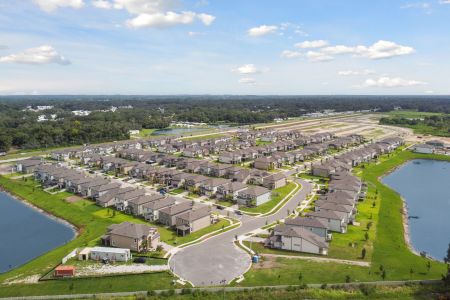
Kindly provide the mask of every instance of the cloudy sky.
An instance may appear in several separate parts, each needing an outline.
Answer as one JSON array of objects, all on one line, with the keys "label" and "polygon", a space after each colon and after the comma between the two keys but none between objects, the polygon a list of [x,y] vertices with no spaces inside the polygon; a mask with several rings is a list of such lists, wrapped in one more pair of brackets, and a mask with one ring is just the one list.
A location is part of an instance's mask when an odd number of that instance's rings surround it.
[{"label": "cloudy sky", "polygon": [[384,0],[372,1],[350,0],[16,0],[0,0],[0,94],[420,94],[450,94],[450,0],[408,1]]}]

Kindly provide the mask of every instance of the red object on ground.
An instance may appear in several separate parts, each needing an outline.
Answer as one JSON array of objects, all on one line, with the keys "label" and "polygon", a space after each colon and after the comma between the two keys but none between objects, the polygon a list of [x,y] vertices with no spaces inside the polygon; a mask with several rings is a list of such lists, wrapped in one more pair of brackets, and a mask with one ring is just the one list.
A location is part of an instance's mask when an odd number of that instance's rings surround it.
[{"label": "red object on ground", "polygon": [[57,277],[70,277],[75,275],[75,268],[74,266],[64,265],[59,265],[61,266],[57,266],[54,271],[54,276]]}]

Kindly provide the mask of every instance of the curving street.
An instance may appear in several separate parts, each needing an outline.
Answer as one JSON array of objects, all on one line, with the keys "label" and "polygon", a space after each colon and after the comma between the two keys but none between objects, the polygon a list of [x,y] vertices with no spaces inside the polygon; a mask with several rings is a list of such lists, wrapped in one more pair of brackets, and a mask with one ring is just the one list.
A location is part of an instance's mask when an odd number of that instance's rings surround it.
[{"label": "curving street", "polygon": [[181,249],[172,256],[169,261],[171,271],[182,279],[190,282],[195,286],[223,285],[228,283],[235,278],[245,273],[251,267],[251,257],[243,250],[234,244],[235,236],[242,235],[262,227],[267,223],[269,224],[275,221],[283,219],[287,217],[287,210],[292,212],[301,202],[305,201],[307,196],[312,190],[312,184],[306,181],[296,178],[295,181],[301,184],[302,188],[274,214],[263,217],[254,217],[243,215],[241,219],[242,225],[237,228],[218,235],[208,239],[200,243]]}]

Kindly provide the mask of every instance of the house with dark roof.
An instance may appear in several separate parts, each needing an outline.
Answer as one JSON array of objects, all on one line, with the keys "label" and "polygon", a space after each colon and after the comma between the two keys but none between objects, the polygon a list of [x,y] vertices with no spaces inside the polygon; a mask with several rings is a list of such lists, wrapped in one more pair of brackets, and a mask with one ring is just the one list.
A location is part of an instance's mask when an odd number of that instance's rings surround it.
[{"label": "house with dark roof", "polygon": [[237,196],[239,192],[245,190],[247,187],[247,185],[243,183],[236,181],[234,182],[229,183],[219,186],[217,189],[216,196],[218,199],[231,200],[235,201]]},{"label": "house with dark roof", "polygon": [[156,250],[160,240],[160,236],[157,228],[152,227],[142,224],[137,224],[128,222],[118,224],[114,224],[108,227],[107,233],[102,238],[102,244],[109,247],[109,246],[128,249],[138,252],[151,251]]},{"label": "house with dark roof", "polygon": [[210,197],[215,195],[217,191],[218,187],[219,187],[232,181],[228,180],[230,179],[218,178],[209,178],[209,179],[205,181],[200,184],[199,191],[200,195],[205,195]]},{"label": "house with dark roof", "polygon": [[316,211],[307,213],[306,216],[312,218],[316,218],[325,223],[331,231],[345,233],[347,230],[347,222],[346,213],[342,212],[332,211],[321,210],[323,211]]},{"label": "house with dark roof", "polygon": [[273,231],[271,236],[266,240],[266,246],[277,249],[300,252],[316,254],[321,255],[327,255],[329,246],[324,237],[322,237],[309,230],[302,227],[294,226],[278,225]]},{"label": "house with dark roof", "polygon": [[241,205],[244,205],[249,207],[258,206],[269,201],[270,201],[271,196],[271,192],[267,188],[258,186],[251,186],[246,189],[239,191],[237,196],[236,198],[237,202]]},{"label": "house with dark roof", "polygon": [[211,207],[206,205],[198,206],[193,209],[178,215],[175,218],[175,223],[177,234],[184,236],[191,233],[199,230],[208,226],[212,224],[211,211]]},{"label": "house with dark roof", "polygon": [[153,201],[145,203],[142,206],[142,213],[145,219],[149,221],[157,221],[159,218],[159,211],[164,208],[174,205],[176,203],[176,199],[174,197],[168,196],[170,197],[160,199]]},{"label": "house with dark roof", "polygon": [[158,193],[154,193],[156,194],[148,195],[143,195],[139,197],[131,199],[132,200],[127,201],[128,205],[127,208],[127,212],[128,212],[136,216],[142,216],[144,213],[143,205],[147,203],[166,198],[165,197],[165,196]]},{"label": "house with dark roof", "polygon": [[35,170],[41,165],[42,165],[42,160],[39,158],[33,158],[31,159],[21,160],[16,163],[16,171],[20,173],[29,174],[34,173]]},{"label": "house with dark roof", "polygon": [[254,165],[253,163],[254,168],[261,170],[273,170],[276,166],[277,162],[274,158],[266,156],[262,156],[264,157],[259,157],[254,160]]},{"label": "house with dark roof", "polygon": [[280,173],[276,173],[263,178],[263,186],[267,188],[272,190],[275,189],[285,186],[287,184],[286,177],[285,173],[283,172],[278,172]]},{"label": "house with dark roof", "polygon": [[194,208],[194,202],[184,201],[177,204],[164,208],[159,211],[159,216],[158,220],[160,223],[171,227],[176,225],[176,217],[181,214],[191,210]]},{"label": "house with dark roof", "polygon": [[332,236],[328,229],[328,224],[321,220],[320,219],[312,218],[297,217],[295,218],[287,218],[285,221],[285,225],[288,226],[301,227],[310,231],[324,238],[328,241],[331,240]]}]

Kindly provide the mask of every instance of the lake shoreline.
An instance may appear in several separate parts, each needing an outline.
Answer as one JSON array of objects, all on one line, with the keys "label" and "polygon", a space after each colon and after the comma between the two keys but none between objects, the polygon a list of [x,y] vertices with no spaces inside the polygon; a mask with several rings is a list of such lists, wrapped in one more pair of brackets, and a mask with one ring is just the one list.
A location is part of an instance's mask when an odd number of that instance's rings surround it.
[{"label": "lake shoreline", "polygon": [[[411,233],[410,229],[408,203],[401,193],[382,180],[386,177],[397,171],[401,168],[407,164],[412,162],[416,160],[420,160],[435,161],[441,162],[446,160],[441,160],[433,158],[420,158],[414,158],[408,159],[404,161],[398,165],[389,170],[384,174],[378,178],[379,182],[386,186],[398,194],[402,202],[402,208],[401,213],[402,215],[403,233],[405,243],[410,251],[414,254],[418,256],[423,257],[420,251],[413,246],[411,239]],[[443,260],[435,257],[424,251],[423,251],[428,259],[438,262],[443,262]]]},{"label": "lake shoreline", "polygon": [[42,209],[19,196],[9,191],[2,186],[0,186],[0,193],[4,193],[6,194],[16,201],[17,201],[36,211],[50,219],[55,221],[68,227],[73,231],[74,235],[74,237],[70,240],[72,240],[76,238],[80,235],[81,231],[81,229],[76,226],[63,218],[58,217],[45,210]]}]

